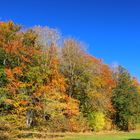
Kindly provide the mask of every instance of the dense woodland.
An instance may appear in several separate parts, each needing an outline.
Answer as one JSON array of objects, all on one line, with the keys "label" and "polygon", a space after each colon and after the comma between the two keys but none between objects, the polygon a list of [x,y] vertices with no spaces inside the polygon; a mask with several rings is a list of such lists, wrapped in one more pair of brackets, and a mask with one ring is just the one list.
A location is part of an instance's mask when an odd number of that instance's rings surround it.
[{"label": "dense woodland", "polygon": [[15,24],[11,21],[0,22],[0,131],[1,135],[5,130],[13,131],[11,130],[21,130],[34,129],[45,130],[49,132],[84,132],[89,131],[114,130],[121,130],[128,131],[136,129],[136,124],[138,124],[140,120],[140,85],[136,77],[132,77],[126,69],[121,66],[117,66],[112,68],[108,65],[104,64],[102,60],[88,54],[85,50],[85,46],[80,42],[72,38],[63,38],[57,30],[46,27],[36,26],[29,29],[25,29],[20,25]]}]

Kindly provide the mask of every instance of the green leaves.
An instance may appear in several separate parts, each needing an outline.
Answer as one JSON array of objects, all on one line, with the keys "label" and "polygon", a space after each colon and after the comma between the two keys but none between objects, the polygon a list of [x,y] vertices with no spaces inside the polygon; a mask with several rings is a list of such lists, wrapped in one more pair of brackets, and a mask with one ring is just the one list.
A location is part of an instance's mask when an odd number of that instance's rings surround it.
[{"label": "green leaves", "polygon": [[6,75],[4,69],[4,67],[2,66],[0,66],[0,87],[2,87],[6,85],[7,81]]},{"label": "green leaves", "polygon": [[116,123],[120,129],[126,130],[130,130],[134,128],[136,123],[137,123],[138,114],[140,115],[140,105],[139,101],[140,99],[140,95],[136,86],[134,85],[132,80],[128,72],[122,67],[118,67],[118,72],[116,73],[117,77],[117,85],[115,89],[114,90],[113,103],[116,109]]}]

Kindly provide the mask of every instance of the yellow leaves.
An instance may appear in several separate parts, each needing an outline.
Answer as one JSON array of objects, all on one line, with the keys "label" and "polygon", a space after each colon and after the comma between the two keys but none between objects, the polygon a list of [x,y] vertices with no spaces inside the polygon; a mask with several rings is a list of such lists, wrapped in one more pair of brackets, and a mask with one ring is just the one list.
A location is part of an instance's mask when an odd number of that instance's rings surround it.
[{"label": "yellow leaves", "polygon": [[8,25],[4,22],[0,22],[0,27],[2,28],[6,28],[7,26]]},{"label": "yellow leaves", "polygon": [[8,105],[13,105],[16,109],[16,110],[19,114],[21,111],[21,114],[23,110],[24,112],[25,108],[23,108],[27,105],[29,105],[29,102],[24,100],[22,101],[17,101],[19,100],[16,101],[12,99],[5,99],[5,101],[4,102]]},{"label": "yellow leaves", "polygon": [[19,102],[14,102],[14,104],[13,104],[15,108],[18,108],[19,106]]},{"label": "yellow leaves", "polygon": [[36,92],[32,94],[34,95],[32,96],[38,97],[42,96],[42,93],[40,92]]},{"label": "yellow leaves", "polygon": [[23,114],[25,110],[25,108],[23,107],[19,107],[18,109],[18,113],[19,113]]},{"label": "yellow leaves", "polygon": [[19,87],[20,88],[25,88],[31,86],[31,84],[27,83],[20,82]]},{"label": "yellow leaves", "polygon": [[4,22],[0,21],[0,27],[3,28],[9,28],[14,26],[14,25],[13,21]]},{"label": "yellow leaves", "polygon": [[6,99],[5,102],[7,104],[13,104],[14,101],[10,99]]}]

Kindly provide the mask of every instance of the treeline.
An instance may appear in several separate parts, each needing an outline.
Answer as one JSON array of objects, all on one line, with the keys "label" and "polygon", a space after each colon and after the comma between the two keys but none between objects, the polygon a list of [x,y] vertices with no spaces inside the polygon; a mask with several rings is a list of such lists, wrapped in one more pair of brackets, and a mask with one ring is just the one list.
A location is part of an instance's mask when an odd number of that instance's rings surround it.
[{"label": "treeline", "polygon": [[15,24],[11,21],[6,22],[0,22],[0,128],[9,125],[13,129],[20,129],[18,130],[34,128],[44,129],[48,131],[58,132],[59,131],[64,132],[68,131],[73,132],[88,131],[92,130],[95,131],[116,129],[129,131],[135,129],[138,122],[139,124],[140,116],[140,85],[137,78],[132,78],[128,71],[120,65],[112,69],[100,60],[88,54],[84,49],[83,44],[71,38],[62,39],[57,30],[38,26],[25,30],[19,25]]}]

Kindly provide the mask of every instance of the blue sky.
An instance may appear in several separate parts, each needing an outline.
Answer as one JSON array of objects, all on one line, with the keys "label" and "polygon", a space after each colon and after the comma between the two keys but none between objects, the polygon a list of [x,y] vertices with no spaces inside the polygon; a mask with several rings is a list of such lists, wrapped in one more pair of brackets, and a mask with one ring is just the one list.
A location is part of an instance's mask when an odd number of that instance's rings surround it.
[{"label": "blue sky", "polygon": [[5,21],[11,19],[17,23],[21,23],[26,27],[30,27],[36,25],[47,25],[53,28],[58,28],[61,32],[63,36],[71,36],[88,44],[88,52],[93,55],[104,60],[104,62],[110,65],[117,63],[122,65],[126,67],[130,72],[134,76],[140,77],[140,0],[0,0],[0,19]]}]

